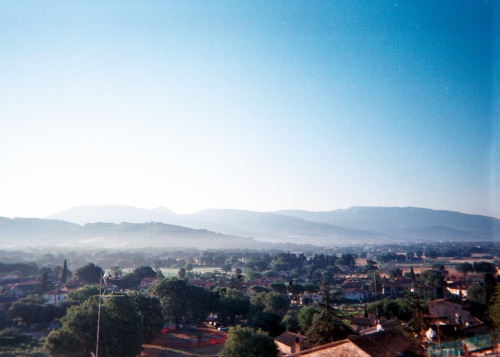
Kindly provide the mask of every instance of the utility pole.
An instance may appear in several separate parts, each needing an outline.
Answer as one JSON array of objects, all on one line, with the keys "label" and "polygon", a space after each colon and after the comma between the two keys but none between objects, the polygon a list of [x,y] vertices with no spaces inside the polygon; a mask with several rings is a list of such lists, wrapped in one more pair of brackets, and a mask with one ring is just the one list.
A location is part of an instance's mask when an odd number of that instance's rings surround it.
[{"label": "utility pole", "polygon": [[102,296],[101,297],[102,292],[102,285],[103,275],[102,270],[100,276],[99,294],[98,313],[97,333],[96,351],[95,356],[96,357],[100,356],[99,355],[99,344],[100,326],[101,306],[101,302]]},{"label": "utility pole", "polygon": [[377,326],[379,322],[378,316],[378,312],[377,295],[377,288],[376,279],[376,275],[377,274],[373,273],[374,287],[375,306],[376,310],[376,322]]}]

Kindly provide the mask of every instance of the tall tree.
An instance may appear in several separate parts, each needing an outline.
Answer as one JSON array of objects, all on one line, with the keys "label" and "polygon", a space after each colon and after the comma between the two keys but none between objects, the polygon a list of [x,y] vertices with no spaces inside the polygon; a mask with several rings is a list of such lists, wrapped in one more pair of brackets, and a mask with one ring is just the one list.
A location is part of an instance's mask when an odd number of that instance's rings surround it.
[{"label": "tall tree", "polygon": [[250,304],[250,300],[244,296],[243,292],[239,290],[223,287],[218,287],[213,292],[214,299],[213,303],[214,311],[217,312],[219,320],[225,323],[233,325],[236,323],[237,316],[243,316],[247,314]]},{"label": "tall tree", "polygon": [[175,322],[177,326],[181,321],[204,320],[209,311],[210,293],[204,288],[188,284],[186,280],[173,277],[161,280],[159,284],[151,288],[151,294],[159,298],[161,303],[165,320]]},{"label": "tall tree", "polygon": [[86,282],[90,284],[98,284],[103,273],[103,272],[102,268],[97,266],[92,263],[90,263],[77,269],[74,274],[76,278],[77,279]]},{"label": "tall tree", "polygon": [[492,300],[492,304],[489,309],[490,315],[494,323],[497,330],[497,331],[500,330],[500,283],[497,283],[496,286],[495,293]]},{"label": "tall tree", "polygon": [[52,289],[54,286],[51,280],[49,279],[48,274],[49,273],[45,272],[41,274],[40,286],[39,289],[40,293],[43,293],[47,291]]},{"label": "tall tree", "polygon": [[265,333],[260,330],[255,333],[251,328],[237,326],[229,330],[228,339],[218,356],[221,357],[273,357],[278,355],[278,351],[274,340]]},{"label": "tall tree", "polygon": [[366,261],[365,270],[368,271],[377,270],[378,268],[376,261],[375,261],[371,259],[367,259]]},{"label": "tall tree", "polygon": [[261,307],[260,309],[280,316],[282,318],[285,314],[289,307],[289,302],[287,298],[280,294],[273,291],[269,292],[262,292],[257,294],[251,298],[251,303]]},{"label": "tall tree", "polygon": [[474,271],[474,269],[473,265],[468,262],[464,262],[456,265],[455,264],[455,269],[460,273],[466,275],[467,275],[467,273]]},{"label": "tall tree", "polygon": [[287,331],[294,332],[296,333],[300,331],[300,328],[298,320],[296,311],[290,311],[284,316],[282,320],[282,324],[285,328]]},{"label": "tall tree", "polygon": [[63,265],[63,266],[60,277],[61,283],[66,283],[69,276],[69,273],[67,265],[67,261],[65,258]]},{"label": "tall tree", "polygon": [[320,305],[322,309],[319,314],[314,315],[312,324],[306,332],[306,335],[312,339],[316,345],[320,345],[346,338],[353,333],[352,329],[340,317],[336,310],[331,306],[329,289],[325,281],[323,287],[324,292],[323,301]]},{"label": "tall tree", "polygon": [[[428,306],[420,300],[420,298],[417,293],[407,293],[405,301],[406,307],[411,313],[411,318],[408,323],[411,330],[416,333],[420,333],[423,331],[425,331],[428,326],[427,321],[423,319],[423,314],[428,314]],[[416,284],[416,289],[420,288]]]},{"label": "tall tree", "polygon": [[342,255],[339,262],[342,265],[349,266],[347,267],[354,268],[355,266],[355,259],[353,255],[349,253],[345,254],[342,254]]},{"label": "tall tree", "polygon": [[315,315],[321,312],[317,307],[313,306],[308,306],[300,309],[297,315],[297,319],[299,324],[300,329],[303,333],[308,330],[312,323],[314,315]]},{"label": "tall tree", "polygon": [[141,321],[142,328],[143,342],[149,343],[154,339],[155,335],[161,331],[164,321],[160,302],[158,298],[139,292],[133,291],[128,294],[138,313]]},{"label": "tall tree", "polygon": [[[110,356],[134,357],[140,353],[143,340],[141,320],[131,299],[124,295],[104,298],[101,308],[101,320],[99,344],[99,348],[103,355]],[[61,319],[62,327],[58,330],[52,331],[46,339],[45,349],[51,356],[88,356],[96,350],[97,334],[98,297],[92,297],[80,305],[69,308],[67,314]]]},{"label": "tall tree", "polygon": [[411,267],[410,272],[410,277],[414,283],[416,281],[416,277],[413,267]]},{"label": "tall tree", "polygon": [[157,272],[156,274],[155,270],[148,266],[142,266],[135,268],[132,273],[137,277],[139,281],[146,277],[155,277],[157,276]]},{"label": "tall tree", "polygon": [[495,293],[496,283],[495,277],[491,274],[490,273],[486,273],[484,279],[484,288],[485,303],[490,306],[493,302],[493,297]]}]

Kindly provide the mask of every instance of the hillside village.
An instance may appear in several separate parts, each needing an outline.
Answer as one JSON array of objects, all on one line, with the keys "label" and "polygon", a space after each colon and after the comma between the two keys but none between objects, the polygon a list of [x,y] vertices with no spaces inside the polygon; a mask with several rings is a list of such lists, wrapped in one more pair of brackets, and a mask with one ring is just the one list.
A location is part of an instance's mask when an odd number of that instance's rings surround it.
[{"label": "hillside village", "polygon": [[[406,354],[440,356],[444,353],[495,353],[495,341],[500,305],[497,301],[499,244],[489,243],[450,248],[448,244],[435,244],[420,251],[414,246],[381,246],[345,248],[336,253],[233,251],[193,251],[163,252],[163,257],[134,253],[139,266],[123,268],[115,265],[88,263],[73,269],[72,259],[64,259],[60,265],[52,265],[61,255],[42,254],[28,262],[15,252],[2,252],[2,257],[20,261],[0,264],[1,355],[66,355],[68,346],[78,346],[91,352],[96,343],[95,335],[90,334],[87,340],[78,333],[83,315],[90,314],[87,328],[96,329],[97,323],[94,309],[101,293],[103,306],[110,310],[115,300],[130,300],[135,320],[135,345],[130,346],[131,355],[158,356],[172,356],[190,353],[197,355],[226,355],[237,341],[244,341],[243,335],[251,331],[273,340],[269,355],[304,356],[347,355],[373,356]],[[97,262],[111,261],[115,253],[85,253]],[[113,337],[118,344],[133,340],[125,334]],[[75,262],[79,261],[78,255],[68,252]],[[113,321],[105,333],[109,335]],[[146,265],[148,255],[152,265]],[[149,309],[144,310],[144,300]]]}]

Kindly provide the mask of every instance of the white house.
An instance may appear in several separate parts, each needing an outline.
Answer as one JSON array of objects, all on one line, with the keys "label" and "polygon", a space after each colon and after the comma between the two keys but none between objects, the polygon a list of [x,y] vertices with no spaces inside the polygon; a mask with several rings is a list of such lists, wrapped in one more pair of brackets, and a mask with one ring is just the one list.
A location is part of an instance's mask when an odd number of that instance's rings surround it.
[{"label": "white house", "polygon": [[60,289],[56,289],[48,291],[43,294],[44,299],[50,304],[56,304],[58,303],[66,300],[68,292],[69,292],[67,288],[64,288]]}]

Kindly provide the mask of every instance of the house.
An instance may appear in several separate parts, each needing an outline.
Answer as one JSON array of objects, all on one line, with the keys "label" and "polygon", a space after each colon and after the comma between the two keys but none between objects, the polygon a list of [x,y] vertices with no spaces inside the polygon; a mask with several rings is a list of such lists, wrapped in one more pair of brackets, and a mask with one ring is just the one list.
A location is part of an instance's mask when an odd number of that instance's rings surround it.
[{"label": "house", "polygon": [[13,295],[18,298],[27,296],[28,295],[32,294],[38,291],[40,286],[39,283],[31,281],[17,284],[9,289],[10,294]]},{"label": "house", "polygon": [[352,290],[352,289],[363,290],[364,288],[364,282],[359,280],[349,279],[347,280],[346,280],[341,284],[341,288],[344,295],[345,295],[346,292]]},{"label": "house", "polygon": [[340,357],[388,357],[411,356],[421,357],[425,356],[425,351],[417,342],[396,329],[391,329],[363,335],[351,336],[349,338],[309,349],[300,352],[286,355],[290,357],[306,356],[309,357],[327,357],[331,356]]},{"label": "house", "polygon": [[148,290],[151,287],[157,285],[160,281],[160,279],[159,278],[151,277],[144,277],[141,281],[140,285],[140,289],[144,291]]},{"label": "house", "polygon": [[469,300],[452,297],[453,298],[433,300],[429,304],[429,310],[430,314],[437,317],[441,323],[452,328],[456,331],[461,331],[465,333],[473,333],[475,332],[488,333],[489,331],[488,327],[478,318],[474,314],[488,308],[485,305],[475,302]]},{"label": "house", "polygon": [[6,274],[0,278],[0,291],[7,290],[16,285],[27,279],[24,279],[24,280],[14,275],[10,274]]},{"label": "house", "polygon": [[352,289],[345,291],[343,295],[345,299],[353,301],[363,301],[371,297],[371,293],[369,291],[358,289]]},{"label": "house", "polygon": [[425,352],[424,350],[417,341],[396,329],[390,329],[368,334],[349,337],[349,340],[371,357],[382,356],[386,357],[407,356],[425,356]]},{"label": "house", "polygon": [[471,312],[463,309],[461,301],[458,299],[440,299],[429,302],[429,311],[430,315],[435,316],[440,318],[455,319],[458,314],[463,319],[467,319],[471,316]]},{"label": "house", "polygon": [[339,357],[370,357],[370,355],[361,349],[355,344],[348,339],[344,339],[339,341],[311,348],[297,353],[292,353],[285,356],[290,357],[296,357],[300,356],[315,357],[328,357],[332,356]]},{"label": "house", "polygon": [[356,301],[362,301],[368,298],[370,294],[365,288],[365,282],[361,280],[355,279],[346,279],[341,285],[342,293],[344,297],[349,300]]},{"label": "house", "polygon": [[249,289],[249,288],[255,285],[257,286],[261,286],[268,289],[270,284],[276,281],[277,279],[278,278],[270,277],[267,277],[263,278],[255,279],[249,282],[244,283],[243,286],[247,292]]},{"label": "house", "polygon": [[308,304],[318,303],[322,301],[323,299],[323,295],[318,293],[304,293],[299,296],[299,302],[301,305]]},{"label": "house", "polygon": [[[465,336],[471,336],[487,334],[491,333],[491,325],[480,320],[486,316],[487,306],[473,301],[452,296],[451,298],[434,300],[429,303],[429,310],[431,315],[435,317],[432,322],[433,329],[439,332],[439,336],[447,340],[459,339]],[[439,322],[439,329],[436,328]]]},{"label": "house", "polygon": [[68,292],[69,292],[67,288],[62,288],[60,289],[56,289],[48,291],[43,294],[43,298],[50,304],[54,304],[54,305],[60,302],[62,302],[66,300]]},{"label": "house", "polygon": [[446,289],[452,294],[461,297],[467,297],[467,291],[470,285],[468,283],[462,282],[449,282],[447,285]]},{"label": "house", "polygon": [[402,296],[411,289],[413,284],[413,280],[409,278],[405,277],[396,277],[392,282],[390,281],[383,282],[382,287],[382,292],[384,296],[388,297],[392,297],[394,298]]},{"label": "house", "polygon": [[437,288],[432,286],[425,285],[423,286],[419,286],[410,290],[413,293],[415,293],[421,297],[429,297],[436,298],[438,294],[438,290]]},{"label": "house", "polygon": [[378,320],[373,315],[367,318],[361,317],[354,317],[351,321],[351,328],[352,328],[354,332],[359,332],[366,329],[371,328],[376,326],[378,322]]},{"label": "house", "polygon": [[384,282],[382,285],[382,292],[384,296],[388,297],[392,297],[394,298],[402,296],[409,288],[404,284],[400,282]]},{"label": "house", "polygon": [[114,291],[118,291],[120,288],[122,282],[122,278],[118,276],[114,276],[116,277],[108,277],[108,278],[104,280],[104,286],[107,290]]},{"label": "house", "polygon": [[305,349],[311,348],[313,345],[312,340],[305,336],[298,334],[290,332],[286,332],[275,338],[275,342],[279,350],[284,354],[289,354],[299,352]]},{"label": "house", "polygon": [[360,317],[356,317],[352,318],[351,323],[351,327],[354,332],[361,334],[367,334],[371,333],[378,332],[381,328],[385,330],[392,329],[396,326],[393,320],[388,320],[384,318],[378,319],[372,314],[369,318]]},{"label": "house", "polygon": [[210,289],[216,284],[212,282],[205,280],[191,280],[187,282],[191,285],[193,285],[205,288],[206,289]]}]

